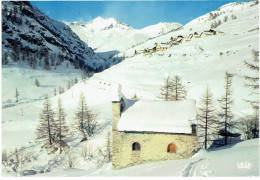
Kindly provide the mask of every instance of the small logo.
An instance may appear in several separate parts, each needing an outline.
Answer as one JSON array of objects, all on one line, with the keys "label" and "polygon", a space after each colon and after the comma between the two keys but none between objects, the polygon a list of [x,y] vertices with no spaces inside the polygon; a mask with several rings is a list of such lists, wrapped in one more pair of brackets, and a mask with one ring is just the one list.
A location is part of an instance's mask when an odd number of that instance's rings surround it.
[{"label": "small logo", "polygon": [[240,169],[250,169],[251,167],[251,163],[249,162],[239,162],[241,163],[237,163],[237,168]]}]

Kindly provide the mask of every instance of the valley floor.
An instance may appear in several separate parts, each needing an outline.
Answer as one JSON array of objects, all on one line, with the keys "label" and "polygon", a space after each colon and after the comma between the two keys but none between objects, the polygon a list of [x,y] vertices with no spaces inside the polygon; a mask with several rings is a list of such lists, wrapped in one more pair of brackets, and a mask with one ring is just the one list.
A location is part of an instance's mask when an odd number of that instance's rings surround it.
[{"label": "valley floor", "polygon": [[159,176],[181,176],[185,177],[194,176],[208,177],[235,176],[240,176],[244,177],[249,176],[259,176],[259,139],[254,139],[252,140],[244,141],[237,144],[215,149],[210,151],[201,150],[197,153],[190,159],[178,160],[174,160],[150,163],[131,167],[119,170],[111,170],[111,164],[106,164],[100,169],[91,169],[87,170],[79,169],[57,169],[45,174],[38,174],[37,176],[51,177],[54,176],[150,176],[154,177]]}]

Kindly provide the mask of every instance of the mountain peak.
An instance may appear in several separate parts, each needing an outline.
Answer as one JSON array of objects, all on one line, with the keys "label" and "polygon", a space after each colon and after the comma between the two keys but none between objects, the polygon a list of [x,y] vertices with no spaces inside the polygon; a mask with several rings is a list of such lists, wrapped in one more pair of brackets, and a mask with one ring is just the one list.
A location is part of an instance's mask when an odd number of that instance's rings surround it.
[{"label": "mountain peak", "polygon": [[119,22],[113,18],[103,18],[99,16],[100,17],[97,17],[91,21],[94,22],[105,22],[103,21],[114,23]]},{"label": "mountain peak", "polygon": [[129,30],[130,26],[122,23],[113,18],[106,18],[98,17],[96,18],[88,23],[87,22],[88,27],[94,30],[106,30],[114,28],[124,29],[128,28]]}]

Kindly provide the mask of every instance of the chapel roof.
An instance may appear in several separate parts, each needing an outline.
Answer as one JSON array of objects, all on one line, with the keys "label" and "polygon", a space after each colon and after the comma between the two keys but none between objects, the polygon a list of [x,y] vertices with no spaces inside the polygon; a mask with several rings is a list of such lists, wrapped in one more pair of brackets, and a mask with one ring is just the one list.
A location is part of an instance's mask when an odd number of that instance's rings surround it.
[{"label": "chapel roof", "polygon": [[118,123],[118,131],[137,132],[147,132],[174,133],[178,133],[191,134],[191,124],[197,124],[196,117],[197,116],[196,109],[196,104],[195,100],[186,100],[182,101],[137,101],[125,110],[122,114],[120,119]]}]

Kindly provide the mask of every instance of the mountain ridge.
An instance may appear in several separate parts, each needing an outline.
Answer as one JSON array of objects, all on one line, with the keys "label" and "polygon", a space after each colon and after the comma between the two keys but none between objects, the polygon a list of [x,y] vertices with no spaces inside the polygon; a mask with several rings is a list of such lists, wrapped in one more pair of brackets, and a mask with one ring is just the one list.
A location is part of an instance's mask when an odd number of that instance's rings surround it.
[{"label": "mountain ridge", "polygon": [[[98,17],[93,20],[89,22],[68,22],[64,23],[67,24],[84,42],[88,43],[91,47],[95,48],[96,52],[115,51],[122,52],[129,48],[147,40],[161,35],[182,27],[180,23],[163,22],[140,29],[136,29],[113,18],[104,18]],[[102,39],[102,41],[98,41],[98,39]]]},{"label": "mountain ridge", "polygon": [[[36,62],[32,62],[36,65],[41,63],[39,61],[45,54],[50,60],[52,55],[56,57],[57,56],[62,60],[60,61],[66,60],[73,64],[76,68],[85,69],[88,71],[102,71],[105,61],[95,54],[93,50],[74,33],[68,26],[61,22],[51,19],[43,13],[36,7],[32,6],[29,2],[12,2],[4,1],[2,4],[2,44],[3,46],[2,53],[6,53],[9,57],[9,61],[14,60],[16,61],[22,59],[23,54],[25,54],[24,58],[33,57]],[[60,63],[55,62],[51,64],[50,68],[55,65],[59,65]],[[13,57],[14,53],[17,57]],[[26,60],[31,64],[30,60]]]}]

